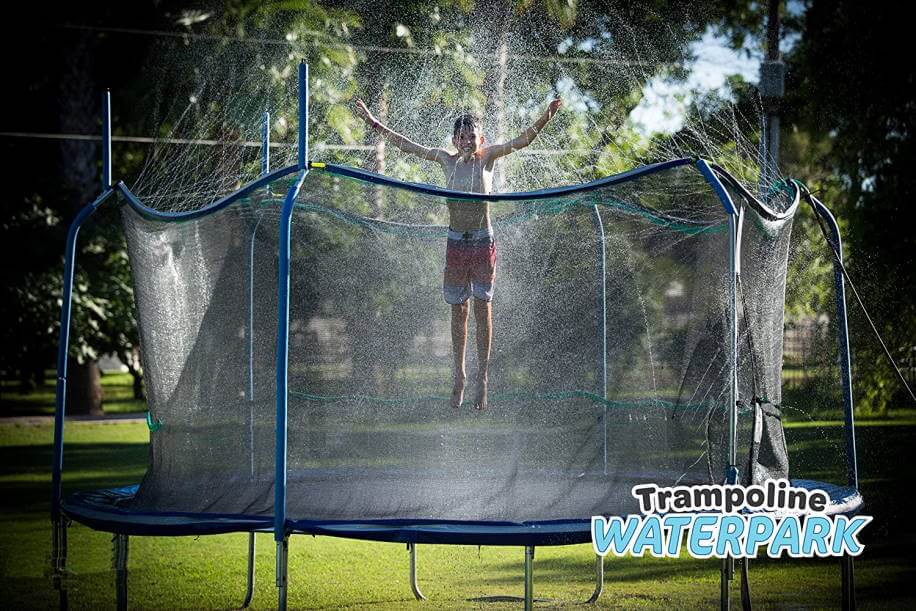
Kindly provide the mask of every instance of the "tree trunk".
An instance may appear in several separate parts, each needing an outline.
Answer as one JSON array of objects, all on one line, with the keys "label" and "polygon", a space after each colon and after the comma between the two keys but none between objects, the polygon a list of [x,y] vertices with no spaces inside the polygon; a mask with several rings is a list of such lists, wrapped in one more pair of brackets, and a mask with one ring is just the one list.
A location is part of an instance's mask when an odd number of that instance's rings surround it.
[{"label": "tree trunk", "polygon": [[34,390],[35,386],[33,377],[28,369],[24,367],[19,372],[19,387],[18,391],[20,395],[24,395],[28,394]]},{"label": "tree trunk", "polygon": [[136,371],[132,371],[131,373],[133,380],[133,398],[136,400],[144,400],[145,396],[143,388],[143,379],[142,374]]},{"label": "tree trunk", "polygon": [[97,361],[91,361],[85,364],[81,364],[71,359],[68,369],[67,406],[67,413],[75,415],[100,415],[104,413],[102,407],[103,390],[101,384],[101,373]]},{"label": "tree trunk", "polygon": [[141,358],[139,350],[135,346],[128,349],[124,349],[117,351],[118,357],[127,368],[132,377],[133,383],[133,398],[136,400],[146,400],[143,383],[143,370]]}]

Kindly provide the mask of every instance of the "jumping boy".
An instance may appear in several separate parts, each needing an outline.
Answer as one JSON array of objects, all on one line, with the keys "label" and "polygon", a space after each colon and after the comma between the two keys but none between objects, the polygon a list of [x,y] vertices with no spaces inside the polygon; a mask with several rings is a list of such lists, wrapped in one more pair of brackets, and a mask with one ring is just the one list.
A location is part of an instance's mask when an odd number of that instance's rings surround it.
[{"label": "jumping boy", "polygon": [[[492,300],[495,277],[496,250],[488,203],[484,201],[448,200],[449,225],[443,286],[444,300],[451,305],[451,332],[454,357],[454,384],[451,396],[451,407],[458,408],[462,404],[466,380],[465,359],[469,310],[468,300],[473,295],[478,357],[477,383],[475,409],[482,410],[487,408],[488,370],[492,336]],[[536,122],[513,140],[503,144],[486,145],[480,120],[471,114],[460,115],[454,122],[452,143],[458,151],[453,153],[441,148],[428,148],[415,143],[376,120],[361,99],[356,102],[356,109],[369,126],[401,150],[425,160],[438,162],[443,169],[448,189],[485,194],[491,193],[495,161],[500,158],[530,145],[563,104],[557,97]]]}]

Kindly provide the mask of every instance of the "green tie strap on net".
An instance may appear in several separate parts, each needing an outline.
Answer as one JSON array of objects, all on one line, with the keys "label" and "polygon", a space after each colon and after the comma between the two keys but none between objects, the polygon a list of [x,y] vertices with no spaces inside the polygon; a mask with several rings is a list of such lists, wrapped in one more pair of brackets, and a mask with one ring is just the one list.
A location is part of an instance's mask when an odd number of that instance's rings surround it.
[{"label": "green tie strap on net", "polygon": [[160,430],[162,423],[159,419],[154,419],[152,413],[149,411],[147,411],[146,416],[146,423],[150,432],[156,432]]}]

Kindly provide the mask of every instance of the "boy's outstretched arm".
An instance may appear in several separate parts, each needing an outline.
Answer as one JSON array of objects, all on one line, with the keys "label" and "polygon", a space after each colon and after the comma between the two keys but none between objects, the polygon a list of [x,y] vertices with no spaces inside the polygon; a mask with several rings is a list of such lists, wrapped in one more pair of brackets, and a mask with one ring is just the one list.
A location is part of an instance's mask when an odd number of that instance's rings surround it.
[{"label": "boy's outstretched arm", "polygon": [[549,105],[547,109],[537,121],[518,136],[511,141],[487,147],[487,155],[491,161],[499,157],[507,155],[513,152],[526,147],[532,143],[543,128],[556,114],[562,106],[562,100],[557,96]]},{"label": "boy's outstretched arm", "polygon": [[356,111],[372,129],[380,133],[389,141],[402,151],[430,161],[441,161],[443,157],[448,155],[446,150],[439,148],[427,148],[412,141],[406,137],[398,133],[379,122],[371,113],[362,100],[356,100]]}]

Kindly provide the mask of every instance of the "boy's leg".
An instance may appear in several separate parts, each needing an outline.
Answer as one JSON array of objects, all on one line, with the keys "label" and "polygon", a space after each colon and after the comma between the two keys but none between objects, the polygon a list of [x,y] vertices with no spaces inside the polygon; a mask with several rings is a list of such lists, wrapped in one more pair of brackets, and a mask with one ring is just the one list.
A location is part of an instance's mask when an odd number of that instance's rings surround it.
[{"label": "boy's leg", "polygon": [[488,370],[492,339],[492,306],[490,301],[474,297],[474,307],[476,326],[476,339],[478,359],[477,386],[475,401],[475,408],[482,410],[487,408],[488,400],[487,394],[488,390]]},{"label": "boy's leg", "polygon": [[467,301],[460,304],[451,304],[451,330],[454,359],[454,384],[451,397],[451,406],[458,409],[462,404],[466,378],[465,359],[467,336],[467,326],[470,308]]}]

